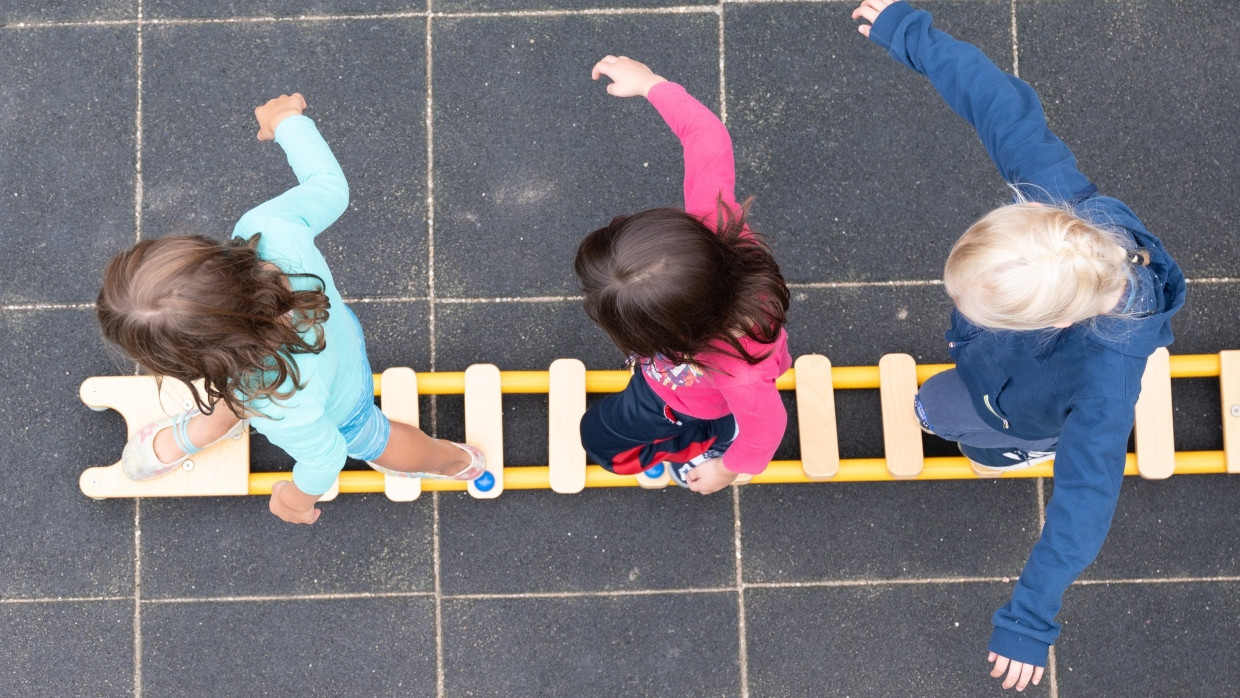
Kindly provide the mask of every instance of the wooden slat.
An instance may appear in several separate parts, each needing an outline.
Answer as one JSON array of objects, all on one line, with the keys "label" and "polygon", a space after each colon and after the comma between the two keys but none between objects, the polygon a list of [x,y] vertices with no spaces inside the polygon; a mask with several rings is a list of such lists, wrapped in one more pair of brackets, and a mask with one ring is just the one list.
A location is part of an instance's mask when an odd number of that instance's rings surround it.
[{"label": "wooden slat", "polygon": [[635,477],[638,483],[642,488],[649,489],[661,489],[671,484],[671,480],[669,472],[669,464],[663,462],[661,473],[656,477],[652,477],[645,472],[638,473]]},{"label": "wooden slat", "polygon": [[501,384],[501,375],[497,366],[490,364],[476,364],[468,367],[465,372],[465,433],[467,442],[483,451],[487,461],[487,471],[493,480],[489,489],[484,489],[477,480],[468,482],[468,492],[477,499],[493,499],[503,493],[503,422]]},{"label": "wooden slat", "polygon": [[1224,450],[1227,472],[1231,474],[1240,474],[1240,350],[1228,350],[1220,353],[1220,386]]},{"label": "wooden slat", "polygon": [[548,457],[550,486],[553,491],[563,494],[576,493],[585,488],[587,457],[580,436],[580,421],[586,409],[586,370],[584,364],[576,359],[559,359],[550,364],[548,397],[549,411],[548,434]]},{"label": "wooden slat", "polygon": [[[85,495],[98,499],[120,497],[227,496],[248,495],[249,467],[249,432],[236,439],[227,439],[191,457],[189,470],[182,468],[160,477],[142,481],[130,481],[121,470],[120,459],[108,466],[87,468],[80,476],[79,485]],[[115,409],[126,421],[127,438],[149,423],[164,419],[184,409],[190,394],[186,386],[173,379],[164,379],[162,392],[152,376],[102,376],[88,378],[82,383],[79,393],[83,402],[94,410]]]},{"label": "wooden slat", "polygon": [[1135,424],[1135,442],[1138,470],[1141,476],[1147,479],[1164,479],[1173,474],[1175,467],[1175,453],[1169,353],[1165,347],[1157,350],[1149,358],[1142,379],[1141,394],[1136,405]]},{"label": "wooden slat", "polygon": [[[381,408],[385,416],[391,421],[398,422],[418,427],[420,422],[416,372],[407,367],[393,367],[385,370],[381,377]],[[384,473],[384,493],[391,501],[415,501],[422,491],[420,478],[394,476]]]},{"label": "wooden slat", "polygon": [[809,479],[831,479],[839,470],[839,451],[831,363],[827,357],[815,354],[799,356],[795,363],[796,387],[796,399],[801,457],[803,470]]},{"label": "wooden slat", "polygon": [[921,472],[924,462],[920,427],[915,414],[914,401],[917,391],[916,365],[913,357],[906,354],[889,354],[882,357],[879,362],[880,390],[885,457],[889,472],[896,478],[914,478]]}]

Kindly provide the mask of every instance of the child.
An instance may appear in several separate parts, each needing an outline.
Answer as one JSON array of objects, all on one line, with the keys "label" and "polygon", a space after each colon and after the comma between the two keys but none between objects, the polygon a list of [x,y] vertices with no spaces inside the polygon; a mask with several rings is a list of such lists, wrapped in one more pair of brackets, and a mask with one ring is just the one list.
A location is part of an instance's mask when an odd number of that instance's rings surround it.
[{"label": "child", "polygon": [[734,159],[729,135],[719,119],[678,85],[664,80],[643,64],[625,57],[606,56],[593,67],[592,78],[609,77],[608,93],[618,97],[645,96],[683,143],[685,164],[685,210],[662,208],[616,218],[607,226],[589,234],[578,246],[575,268],[585,295],[586,312],[630,358],[636,370],[625,391],[596,402],[582,418],[581,435],[588,454],[605,468],[619,474],[635,474],[667,461],[677,484],[706,495],[730,485],[740,473],[758,473],[765,469],[781,440],[788,419],[774,381],[791,366],[784,326],[789,294],[771,252],[745,225],[746,207],[734,201]]},{"label": "child", "polygon": [[956,306],[946,340],[957,368],[930,379],[919,392],[915,406],[923,428],[955,442],[969,459],[986,468],[1019,468],[1055,457],[1055,485],[1043,529],[1008,603],[995,613],[989,647],[993,678],[1007,673],[1003,688],[1038,684],[1060,626],[1054,620],[1067,587],[1095,557],[1106,536],[1118,498],[1142,375],[1149,354],[1172,341],[1169,318],[1183,306],[1186,286],[1179,267],[1124,203],[1101,195],[1079,170],[1069,149],[1048,128],[1039,98],[1029,85],[1001,71],[977,49],[931,27],[930,14],[891,0],[864,0],[852,15],[871,23],[858,29],[900,62],[927,76],[950,106],[974,126],[996,166],[1017,193],[1017,202],[988,214],[966,231],[951,251],[944,272],[946,289]]},{"label": "child", "polygon": [[149,372],[186,381],[205,379],[205,396],[194,389],[195,409],[140,429],[126,446],[122,460],[125,474],[135,480],[171,473],[188,456],[245,427],[241,417],[296,459],[291,480],[274,484],[269,510],[288,523],[313,523],[321,513],[313,504],[330,488],[348,456],[367,461],[377,470],[395,475],[469,480],[485,471],[483,454],[471,446],[431,438],[413,426],[389,422],[373,403],[373,381],[359,321],[342,300],[325,261],[312,241],[348,208],[348,185],[336,160],[310,119],[301,114],[307,105],[299,93],[273,99],[255,110],[259,140],[276,140],[284,149],[300,185],[246,213],[236,224],[231,242],[222,243],[198,236],[177,235],[141,242],[108,262],[97,306],[103,333]]}]

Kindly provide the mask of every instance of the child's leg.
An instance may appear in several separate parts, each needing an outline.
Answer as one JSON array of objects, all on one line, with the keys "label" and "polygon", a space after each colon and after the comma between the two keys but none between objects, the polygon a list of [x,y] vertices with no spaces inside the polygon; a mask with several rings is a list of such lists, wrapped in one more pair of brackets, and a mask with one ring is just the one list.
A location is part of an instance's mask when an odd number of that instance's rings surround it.
[{"label": "child's leg", "polygon": [[394,471],[427,473],[445,476],[454,476],[470,466],[472,460],[469,454],[449,441],[433,438],[414,426],[392,421],[387,445],[379,456],[370,460],[375,464]]},{"label": "child's leg", "polygon": [[[211,415],[198,414],[192,417],[187,425],[189,439],[192,444],[199,448],[212,443],[226,435],[240,421],[225,405],[218,405]],[[155,436],[153,447],[157,458],[167,464],[185,457],[186,453],[177,443],[171,426],[159,431]]]},{"label": "child's leg", "polygon": [[[1021,439],[994,429],[979,416],[966,387],[954,368],[931,377],[922,387],[915,398],[915,407],[919,421],[924,429],[947,440],[954,441],[971,450],[977,457],[970,456],[973,460],[994,461],[994,465],[1011,465],[1013,459],[1003,455],[1004,451],[1015,450],[1035,453],[1052,452],[1057,444],[1058,437],[1033,440]],[[982,454],[992,450],[997,460]]]},{"label": "child's leg", "polygon": [[701,420],[672,413],[647,384],[641,374],[635,374],[624,391],[595,402],[581,419],[582,442],[590,458],[605,469],[618,474],[637,474],[662,462],[687,463],[701,456],[713,447],[727,448],[735,433],[735,422],[729,417],[713,420]]}]

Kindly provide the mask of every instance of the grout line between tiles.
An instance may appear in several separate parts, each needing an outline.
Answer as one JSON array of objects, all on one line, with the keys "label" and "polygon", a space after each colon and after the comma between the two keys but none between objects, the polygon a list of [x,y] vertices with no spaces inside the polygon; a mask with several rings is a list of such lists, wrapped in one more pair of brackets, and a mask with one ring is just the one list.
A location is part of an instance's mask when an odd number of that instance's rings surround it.
[{"label": "grout line between tiles", "polygon": [[142,211],[144,196],[142,164],[143,126],[143,10],[142,0],[138,0],[137,7],[138,20],[135,33],[135,126],[134,149],[135,164],[134,183],[134,216],[135,244],[142,239]]},{"label": "grout line between tiles", "polygon": [[142,605],[141,588],[141,498],[135,498],[134,505],[134,566],[133,571],[134,577],[133,654],[133,681],[135,698],[141,698],[142,692],[142,620],[141,609]]},{"label": "grout line between tiles", "polygon": [[[136,0],[137,21],[135,29],[135,126],[134,149],[134,236],[135,245],[142,240],[142,212],[144,195],[142,166],[143,104],[143,27],[144,7],[143,0]],[[134,551],[133,582],[134,586],[133,637],[133,698],[141,698],[143,691],[142,654],[143,650],[142,635],[142,610],[141,525],[141,498],[134,498]],[[140,369],[135,361],[135,376]]]},{"label": "grout line between tiles", "polygon": [[445,677],[444,640],[442,616],[442,587],[440,533],[440,503],[439,492],[432,492],[433,509],[432,548],[435,630],[436,648],[436,694],[438,698],[444,698],[446,682]]},{"label": "grout line between tiles", "polygon": [[[356,304],[428,303],[444,305],[498,304],[507,303],[548,304],[583,301],[583,295],[562,295],[558,296],[545,296],[455,297],[405,296],[344,298],[345,303]],[[943,285],[940,279],[924,280],[859,281],[855,282],[795,282],[786,284],[790,290],[808,290],[862,288],[923,287]],[[96,308],[94,303],[28,303],[0,305],[0,311],[80,310]],[[1240,284],[1240,277],[1204,277],[1186,280],[1188,284]]]},{"label": "grout line between tiles", "polygon": [[263,602],[284,601],[326,601],[368,599],[401,598],[432,597],[434,592],[424,591],[410,591],[406,592],[352,592],[309,594],[259,595],[246,595],[207,597],[176,597],[152,599],[144,599],[145,604],[216,603]]},{"label": "grout line between tiles", "polygon": [[[199,597],[142,598],[143,605],[202,603],[235,603],[289,601],[323,601],[365,599],[436,597],[451,600],[483,600],[617,597],[688,594],[728,594],[737,592],[736,586],[708,588],[697,587],[636,590],[444,594],[440,591],[357,592],[338,593]],[[802,581],[796,582],[745,582],[744,589],[782,589],[904,586],[938,584],[1013,583],[1016,577],[996,576],[992,577],[947,577]],[[1120,578],[1075,580],[1074,586],[1240,583],[1240,575],[1217,575],[1213,576],[1156,578]],[[60,597],[0,599],[0,604],[77,603],[110,602],[130,600],[131,596],[102,597]],[[438,546],[433,546],[434,555],[439,556]]]},{"label": "grout line between tiles", "polygon": [[741,698],[749,698],[749,673],[747,641],[747,630],[745,596],[745,587],[743,575],[743,558],[741,513],[740,500],[742,487],[732,486],[733,501],[735,566],[735,574],[738,609],[738,638],[740,694]]}]

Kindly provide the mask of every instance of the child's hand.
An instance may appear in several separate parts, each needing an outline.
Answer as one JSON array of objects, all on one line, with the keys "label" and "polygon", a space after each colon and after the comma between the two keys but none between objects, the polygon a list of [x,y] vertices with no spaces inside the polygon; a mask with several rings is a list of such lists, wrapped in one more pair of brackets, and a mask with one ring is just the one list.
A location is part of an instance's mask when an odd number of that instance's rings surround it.
[{"label": "child's hand", "polygon": [[255,108],[255,116],[258,122],[259,128],[257,136],[260,141],[273,140],[276,128],[284,119],[290,116],[302,114],[307,106],[305,99],[299,92],[291,95],[284,95],[270,100],[260,107]]},{"label": "child's hand", "polygon": [[626,57],[607,55],[592,68],[592,79],[597,80],[603,75],[614,81],[606,87],[608,94],[619,97],[647,96],[650,89],[655,85],[667,80],[653,73],[649,67],[642,63]]},{"label": "child's hand", "polygon": [[731,484],[738,477],[738,473],[732,472],[723,467],[722,458],[713,458],[703,462],[688,472],[686,479],[692,491],[702,494],[709,494],[720,490]]},{"label": "child's hand", "polygon": [[1029,684],[1038,685],[1044,673],[1044,667],[1014,661],[990,651],[987,660],[994,663],[990,676],[997,678],[1003,675],[1006,670],[1008,675],[1002,684],[1002,688],[1007,689],[1015,687],[1018,692],[1023,691]]},{"label": "child's hand", "polygon": [[864,36],[869,37],[872,25],[883,11],[897,0],[863,0],[859,7],[853,11],[851,17],[855,20],[859,18],[871,24],[863,24],[857,27],[858,31]]},{"label": "child's hand", "polygon": [[321,514],[321,510],[313,506],[317,498],[302,492],[288,480],[281,480],[273,484],[271,497],[269,501],[269,509],[274,515],[287,522],[297,524],[313,524]]}]

